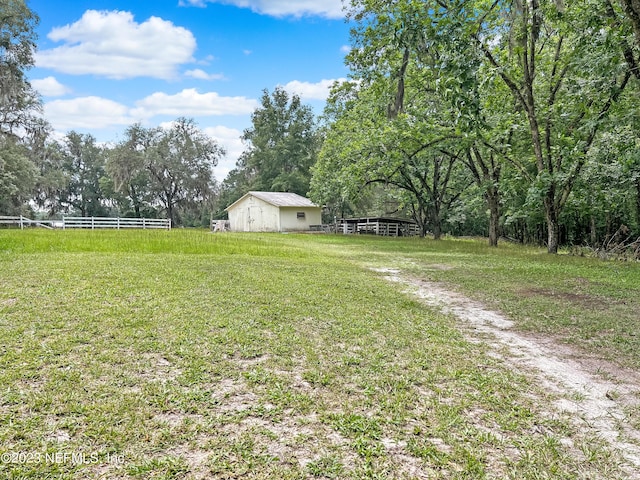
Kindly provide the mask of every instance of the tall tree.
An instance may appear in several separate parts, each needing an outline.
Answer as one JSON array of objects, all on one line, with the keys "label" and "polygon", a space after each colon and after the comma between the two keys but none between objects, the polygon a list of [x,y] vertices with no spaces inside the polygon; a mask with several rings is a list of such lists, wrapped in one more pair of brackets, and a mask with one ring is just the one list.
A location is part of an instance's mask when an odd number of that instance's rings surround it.
[{"label": "tall tree", "polygon": [[[566,3],[559,0],[516,0],[512,2],[462,1],[443,2],[438,0],[415,2],[408,0],[386,1],[352,0],[352,14],[357,23],[354,48],[351,55],[352,69],[363,78],[381,76],[397,82],[395,96],[389,96],[391,117],[402,111],[408,77],[413,62],[421,72],[438,72],[434,88],[449,105],[454,105],[458,117],[482,120],[478,93],[479,77],[487,86],[497,78],[512,96],[512,104],[503,107],[515,111],[518,128],[527,130],[529,138],[528,146],[516,155],[524,173],[532,174],[532,193],[536,191],[547,222],[547,243],[549,252],[557,253],[560,231],[559,224],[562,212],[585,164],[588,152],[613,104],[620,99],[633,72],[622,48],[627,36],[620,22],[612,21],[609,10],[610,4],[599,0]],[[473,122],[455,121],[462,135],[474,134]]]},{"label": "tall tree", "polygon": [[107,212],[103,202],[104,198],[100,186],[100,179],[105,176],[104,166],[105,162],[104,150],[96,144],[95,138],[91,135],[71,131],[66,136],[61,145],[62,167],[67,180],[65,189],[58,200],[64,210],[78,213],[82,216],[102,216]]},{"label": "tall tree", "polygon": [[32,159],[30,150],[22,140],[24,136],[38,131],[43,123],[34,115],[40,108],[40,101],[27,80],[24,72],[34,64],[33,56],[36,46],[36,38],[35,27],[38,22],[38,16],[21,0],[0,0],[0,151],[0,211],[7,213],[17,213],[26,205],[37,178],[37,171]]},{"label": "tall tree", "polygon": [[150,173],[145,164],[145,155],[161,133],[160,129],[145,129],[139,124],[135,124],[126,129],[124,140],[109,150],[106,165],[106,170],[113,184],[114,191],[123,195],[127,204],[126,208],[133,211],[133,215],[138,218],[142,216],[142,210],[151,202],[151,186]]},{"label": "tall tree", "polygon": [[461,170],[462,150],[451,141],[457,137],[451,130],[438,123],[441,115],[423,116],[422,111],[437,111],[438,99],[427,95],[420,97],[412,95],[412,99],[390,118],[388,104],[380,101],[380,82],[376,80],[371,86],[361,89],[356,100],[350,102],[327,131],[327,136],[312,178],[312,198],[323,203],[327,201],[327,194],[337,190],[343,197],[352,198],[360,195],[363,187],[374,184],[379,184],[391,186],[403,192],[404,204],[420,227],[423,237],[430,229],[437,240],[441,237],[443,219],[449,207],[469,185],[469,178]]},{"label": "tall tree", "polygon": [[15,142],[8,138],[0,136],[0,213],[7,215],[14,215],[27,213],[23,211],[25,206],[30,198],[32,190],[35,185],[37,177],[37,171],[31,159],[29,150],[22,144]]},{"label": "tall tree", "polygon": [[39,107],[39,102],[25,75],[25,71],[33,66],[37,39],[35,28],[39,20],[37,16],[26,4],[23,0],[0,0],[0,133],[5,134],[17,134],[16,130],[23,129],[33,119],[25,117],[25,113],[30,113]]},{"label": "tall tree", "polygon": [[152,190],[174,224],[180,224],[180,217],[177,207],[187,207],[194,204],[203,204],[208,200],[213,192],[215,181],[213,174],[213,168],[224,153],[224,149],[199,129],[193,120],[179,117],[169,129],[160,131],[157,136],[154,135],[149,147],[145,152],[145,167],[150,173]]},{"label": "tall tree", "polygon": [[[561,214],[586,162],[588,152],[613,103],[618,100],[629,80],[631,73],[610,45],[618,41],[618,33],[607,26],[605,13],[596,3],[572,4],[566,7],[560,2],[534,0],[516,3],[510,11],[501,11],[497,8],[488,9],[480,22],[477,18],[472,18],[477,27],[470,37],[511,92],[518,107],[523,113],[531,137],[532,157],[537,169],[536,188],[540,193],[547,224],[547,245],[549,253],[556,253],[559,247]],[[460,9],[454,12],[458,19],[467,14]],[[500,27],[499,33],[489,29]]]},{"label": "tall tree", "polygon": [[242,138],[248,146],[238,161],[238,169],[245,178],[245,190],[287,191],[304,195],[308,192],[311,166],[316,162],[320,143],[313,113],[310,107],[302,104],[300,98],[296,95],[290,96],[282,87],[277,87],[271,95],[266,89],[263,93],[260,106],[252,115],[252,127],[245,130]]}]

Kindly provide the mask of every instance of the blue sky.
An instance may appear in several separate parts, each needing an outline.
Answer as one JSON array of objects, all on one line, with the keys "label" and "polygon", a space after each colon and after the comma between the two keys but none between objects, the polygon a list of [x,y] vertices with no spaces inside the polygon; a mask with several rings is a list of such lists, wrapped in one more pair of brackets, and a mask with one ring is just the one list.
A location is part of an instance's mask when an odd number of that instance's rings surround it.
[{"label": "blue sky", "polygon": [[71,130],[93,134],[99,142],[119,141],[127,127],[136,122],[151,127],[165,124],[181,116],[193,118],[203,130],[225,147],[228,153],[215,170],[216,178],[222,180],[244,148],[239,138],[244,129],[251,126],[250,115],[259,104],[263,89],[274,90],[278,85],[298,95],[320,114],[331,82],[348,76],[344,58],[349,46],[349,26],[345,23],[341,0],[79,0],[72,2],[54,2],[50,0],[28,0],[29,7],[40,16],[38,49],[35,67],[27,72],[32,84],[42,95],[45,116],[59,136]]}]

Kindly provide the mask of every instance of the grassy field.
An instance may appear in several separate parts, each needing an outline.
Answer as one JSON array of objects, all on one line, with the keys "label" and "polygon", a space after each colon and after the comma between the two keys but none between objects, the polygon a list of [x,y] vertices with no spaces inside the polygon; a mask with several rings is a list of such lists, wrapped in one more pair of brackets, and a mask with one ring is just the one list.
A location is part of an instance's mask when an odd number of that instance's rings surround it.
[{"label": "grassy field", "polygon": [[566,418],[548,411],[553,396],[488,352],[482,344],[467,342],[452,319],[423,306],[367,267],[397,267],[412,275],[444,282],[509,314],[521,329],[553,336],[591,354],[639,368],[640,266],[560,256],[550,257],[536,250],[506,245],[494,251],[477,242],[323,236],[212,234],[200,231],[0,231],[0,478],[21,479],[166,478],[376,478],[380,479],[421,478],[626,478],[618,467],[619,459],[597,439],[586,437]]}]

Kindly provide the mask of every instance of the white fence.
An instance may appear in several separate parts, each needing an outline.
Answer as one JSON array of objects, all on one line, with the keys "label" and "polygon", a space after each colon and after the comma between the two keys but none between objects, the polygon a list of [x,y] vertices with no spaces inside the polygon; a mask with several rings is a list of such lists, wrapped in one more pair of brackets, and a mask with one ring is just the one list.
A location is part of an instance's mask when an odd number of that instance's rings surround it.
[{"label": "white fence", "polygon": [[55,226],[56,221],[50,221],[32,220],[26,217],[20,216],[0,216],[0,224],[19,225],[22,230],[25,227],[34,226],[46,228],[51,229]]},{"label": "white fence", "polygon": [[101,229],[124,229],[128,228],[141,229],[171,229],[171,219],[128,218],[112,217],[62,217],[61,228],[65,229],[70,228]]},{"label": "white fence", "polygon": [[48,228],[60,228],[64,229],[69,228],[100,229],[123,229],[127,228],[140,229],[171,229],[171,220],[167,219],[163,219],[104,217],[64,217],[60,220],[32,220],[26,217],[20,216],[0,216],[0,224],[7,224],[18,225],[22,230],[26,227],[32,226]]}]

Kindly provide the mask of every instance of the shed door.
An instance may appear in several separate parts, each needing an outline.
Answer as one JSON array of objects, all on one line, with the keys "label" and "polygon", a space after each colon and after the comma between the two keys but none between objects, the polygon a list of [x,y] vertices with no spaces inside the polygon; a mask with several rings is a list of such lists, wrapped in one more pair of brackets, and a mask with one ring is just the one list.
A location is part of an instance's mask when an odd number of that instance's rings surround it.
[{"label": "shed door", "polygon": [[[250,232],[254,231],[254,226],[256,217],[255,216],[256,212],[257,214],[256,207],[253,207],[249,206],[248,208],[247,206],[247,227]],[[253,210],[253,215],[252,213]]]}]

